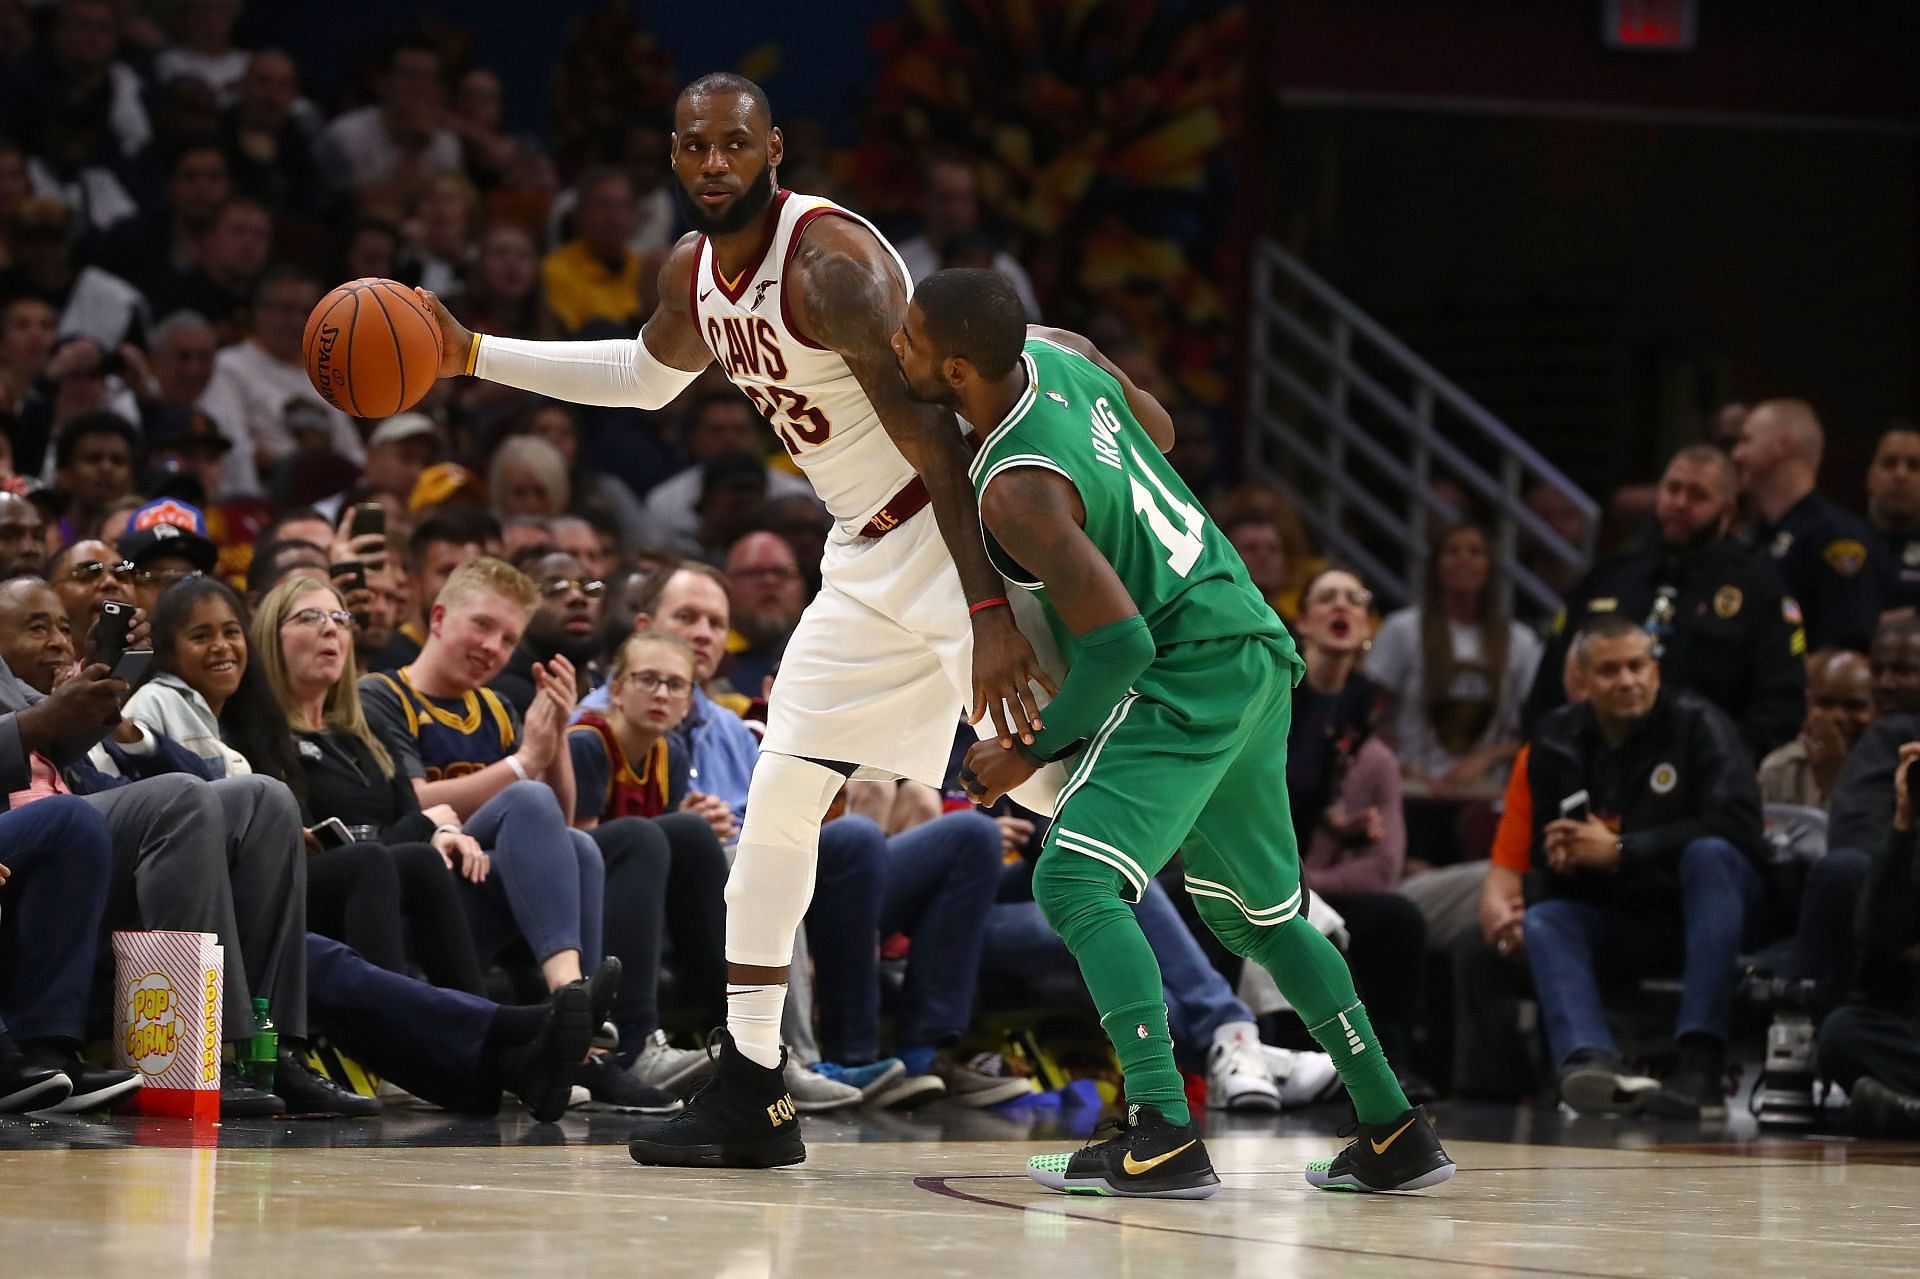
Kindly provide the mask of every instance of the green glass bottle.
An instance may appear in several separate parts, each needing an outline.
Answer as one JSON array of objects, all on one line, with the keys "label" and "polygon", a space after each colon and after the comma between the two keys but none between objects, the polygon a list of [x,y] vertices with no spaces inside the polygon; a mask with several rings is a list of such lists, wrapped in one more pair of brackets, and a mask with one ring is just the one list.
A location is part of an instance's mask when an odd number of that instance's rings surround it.
[{"label": "green glass bottle", "polygon": [[250,1085],[271,1093],[275,1084],[279,1045],[277,1028],[269,1016],[268,1000],[256,997],[252,1002],[257,1033],[246,1044],[242,1072]]}]

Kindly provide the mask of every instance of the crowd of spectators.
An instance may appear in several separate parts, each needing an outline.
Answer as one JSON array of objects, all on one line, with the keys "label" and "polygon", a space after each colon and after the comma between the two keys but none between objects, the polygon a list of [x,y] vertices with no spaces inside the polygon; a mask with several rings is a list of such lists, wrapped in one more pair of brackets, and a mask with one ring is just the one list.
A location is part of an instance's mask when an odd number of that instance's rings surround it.
[{"label": "crowd of spectators", "polygon": [[[104,930],[132,926],[212,932],[226,946],[225,1038],[246,1041],[264,998],[284,1045],[271,1092],[228,1069],[226,1113],[370,1114],[379,1103],[312,1069],[303,1047],[322,1036],[427,1101],[484,1112],[510,1092],[545,1120],[574,1104],[670,1112],[710,1068],[699,1040],[724,1015],[724,887],[781,650],[814,592],[831,521],[743,395],[711,373],[660,414],[563,405],[471,379],[445,379],[407,413],[360,422],[329,406],[307,383],[299,344],[306,315],[332,281],[374,274],[432,287],[476,331],[530,338],[631,335],[679,224],[658,126],[582,106],[553,148],[506,132],[502,79],[441,39],[406,34],[384,44],[363,97],[315,102],[287,51],[236,47],[233,0],[166,5],[60,0],[11,25],[0,121],[0,770],[1,1108],[107,1106],[135,1084],[78,1056],[109,1013],[90,998]],[[1733,406],[1670,461],[1620,552],[1551,579],[1567,606],[1549,627],[1505,615],[1496,542],[1473,520],[1431,529],[1419,598],[1383,616],[1363,576],[1316,553],[1287,499],[1258,483],[1226,488],[1208,425],[1110,314],[1087,321],[1109,356],[1168,401],[1182,434],[1173,455],[1306,657],[1285,772],[1316,924],[1341,943],[1409,1093],[1553,1094],[1576,1109],[1714,1116],[1750,967],[1812,988],[1824,1061],[1869,1132],[1920,1126],[1920,1039],[1911,969],[1914,869],[1907,767],[1920,731],[1920,430],[1897,425],[1879,440],[1857,514],[1816,491],[1824,432],[1804,402]],[[819,890],[796,946],[788,1081],[799,1108],[1017,1100],[1035,1086],[980,1010],[997,999],[1085,998],[1031,897],[1036,815],[972,810],[951,786],[852,782],[821,832]],[[1323,1099],[1336,1077],[1258,980],[1189,925],[1175,867],[1135,907],[1161,961],[1178,1054],[1225,1106],[1269,1110]],[[1006,272],[1037,319],[1049,294],[992,234],[966,157],[931,156],[899,248],[915,276],[960,263]],[[107,603],[137,605],[155,669],[131,696],[98,662]],[[1673,1033],[1654,1032],[1626,975],[1679,980]],[[1570,536],[1579,513],[1551,490],[1528,505]]]}]

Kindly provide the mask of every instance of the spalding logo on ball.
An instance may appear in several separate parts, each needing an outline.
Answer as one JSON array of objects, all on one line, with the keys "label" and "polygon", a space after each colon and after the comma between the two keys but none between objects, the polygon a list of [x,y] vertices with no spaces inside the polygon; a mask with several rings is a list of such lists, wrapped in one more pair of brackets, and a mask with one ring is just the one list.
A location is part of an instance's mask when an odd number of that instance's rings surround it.
[{"label": "spalding logo on ball", "polygon": [[321,299],[309,316],[302,341],[309,379],[328,404],[349,416],[381,419],[408,409],[424,396],[437,378],[443,354],[442,334],[430,308],[412,289],[386,278],[363,278],[340,285]]}]

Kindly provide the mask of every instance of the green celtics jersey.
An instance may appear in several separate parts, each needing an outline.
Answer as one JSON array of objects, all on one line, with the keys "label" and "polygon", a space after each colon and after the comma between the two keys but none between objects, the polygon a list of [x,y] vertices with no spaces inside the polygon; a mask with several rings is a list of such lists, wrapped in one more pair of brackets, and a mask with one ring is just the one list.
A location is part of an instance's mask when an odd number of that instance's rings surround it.
[{"label": "green celtics jersey", "polygon": [[[983,444],[970,469],[977,500],[1000,472],[1027,465],[1059,472],[1074,484],[1085,507],[1085,532],[1112,565],[1149,628],[1162,662],[1178,656],[1170,646],[1245,635],[1276,639],[1297,676],[1302,664],[1282,623],[1252,583],[1241,558],[1132,415],[1118,381],[1088,358],[1043,338],[1032,337],[1024,345],[1028,389]],[[987,534],[987,550],[996,567],[1012,582],[1033,592],[1046,605],[1045,588]],[[1076,642],[1050,606],[1045,611],[1068,664],[1076,658]]]}]

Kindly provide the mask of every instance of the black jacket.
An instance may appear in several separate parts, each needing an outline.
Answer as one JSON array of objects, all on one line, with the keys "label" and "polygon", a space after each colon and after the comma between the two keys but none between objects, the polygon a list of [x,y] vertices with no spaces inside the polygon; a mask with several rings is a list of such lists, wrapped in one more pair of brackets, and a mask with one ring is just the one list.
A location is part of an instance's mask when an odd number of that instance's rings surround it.
[{"label": "black jacket", "polygon": [[1900,744],[1920,739],[1920,713],[1887,715],[1871,724],[1850,752],[1829,804],[1828,848],[1867,851],[1877,847],[1888,835],[1895,809],[1894,780]]},{"label": "black jacket", "polygon": [[1760,525],[1753,533],[1753,547],[1770,557],[1788,593],[1804,608],[1808,641],[1814,650],[1840,646],[1865,652],[1878,620],[1882,590],[1892,577],[1884,548],[1863,519],[1839,507],[1817,492],[1811,492],[1773,522]]},{"label": "black jacket", "polygon": [[1862,900],[1859,921],[1860,961],[1856,992],[1863,1000],[1909,1017],[1920,1015],[1920,983],[1913,954],[1920,937],[1920,875],[1916,874],[1916,833],[1890,830],[1873,855],[1872,866]]},{"label": "black jacket", "polygon": [[[1766,560],[1738,544],[1723,540],[1681,557],[1659,546],[1602,560],[1568,595],[1522,713],[1522,728],[1530,732],[1549,711],[1564,704],[1563,671],[1567,646],[1580,627],[1596,615],[1614,612],[1657,630],[1663,686],[1699,693],[1733,719],[1755,760],[1797,736],[1804,716],[1806,637],[1774,571]],[[1656,620],[1656,603],[1664,588],[1670,588],[1670,621]]]},{"label": "black jacket", "polygon": [[308,799],[302,818],[305,825],[333,816],[349,826],[378,826],[380,842],[390,845],[430,841],[434,825],[422,812],[411,780],[397,766],[391,777],[383,775],[371,751],[359,738],[343,733],[296,732],[296,749],[306,775]]},{"label": "black jacket", "polygon": [[[1675,915],[1679,905],[1678,856],[1695,839],[1715,836],[1726,839],[1757,863],[1763,852],[1761,805],[1754,765],[1729,718],[1698,694],[1663,689],[1647,718],[1619,747],[1607,746],[1590,707],[1584,704],[1564,707],[1544,719],[1531,739],[1527,776],[1532,806],[1532,867],[1527,880],[1527,899],[1570,898],[1621,908]],[[1560,816],[1562,801],[1585,789],[1592,814],[1619,831],[1623,846],[1619,872],[1558,874],[1546,868],[1544,829]]]}]

